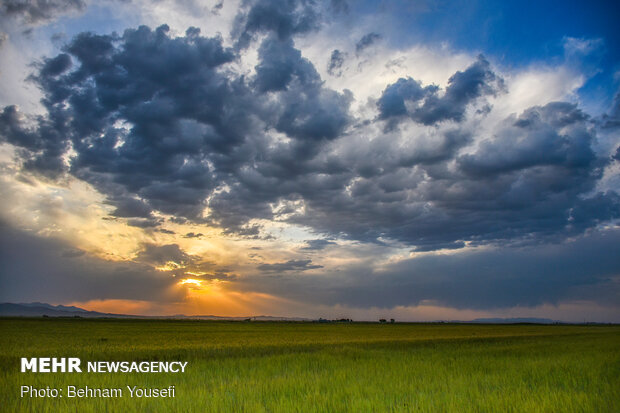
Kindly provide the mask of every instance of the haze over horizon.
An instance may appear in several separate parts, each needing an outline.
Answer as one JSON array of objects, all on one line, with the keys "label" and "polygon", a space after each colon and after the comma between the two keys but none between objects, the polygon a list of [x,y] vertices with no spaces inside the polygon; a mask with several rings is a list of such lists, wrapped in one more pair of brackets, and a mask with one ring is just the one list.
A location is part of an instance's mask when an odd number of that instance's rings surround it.
[{"label": "haze over horizon", "polygon": [[9,0],[0,5],[0,301],[71,305],[95,311],[149,315],[173,314],[256,315],[421,321],[497,317],[535,317],[566,321],[620,322],[620,34],[616,28],[617,5],[613,2],[549,2],[539,5],[483,0],[450,2],[265,0],[137,0],[127,1],[55,0],[40,2]]}]

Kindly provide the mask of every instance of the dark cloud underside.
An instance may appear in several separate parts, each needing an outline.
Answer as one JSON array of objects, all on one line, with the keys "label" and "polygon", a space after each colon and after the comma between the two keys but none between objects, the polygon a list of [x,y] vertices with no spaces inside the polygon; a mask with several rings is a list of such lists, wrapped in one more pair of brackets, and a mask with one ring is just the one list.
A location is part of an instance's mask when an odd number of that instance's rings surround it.
[{"label": "dark cloud underside", "polygon": [[240,279],[237,288],[262,291],[314,304],[339,305],[360,308],[393,308],[397,306],[437,305],[451,308],[485,310],[518,307],[533,307],[541,305],[584,300],[617,309],[620,298],[620,232],[616,230],[586,236],[576,241],[560,244],[518,248],[504,248],[465,252],[451,255],[428,255],[379,266],[372,260],[322,271],[330,275],[317,278],[307,274],[294,277],[273,277],[269,273]]}]

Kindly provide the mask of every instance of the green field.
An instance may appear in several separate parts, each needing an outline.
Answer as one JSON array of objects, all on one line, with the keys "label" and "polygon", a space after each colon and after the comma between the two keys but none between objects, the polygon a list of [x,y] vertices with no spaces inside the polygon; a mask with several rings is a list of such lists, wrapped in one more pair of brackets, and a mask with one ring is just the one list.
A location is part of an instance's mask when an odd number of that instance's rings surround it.
[{"label": "green field", "polygon": [[[186,321],[172,320],[100,320],[51,319],[0,319],[0,358],[2,379],[1,412],[166,412],[442,412],[620,412],[620,326],[405,324],[345,324]],[[189,362],[186,373],[172,374],[20,373],[19,357],[80,357],[83,363],[102,360],[121,361],[181,360]],[[176,387],[176,397],[163,399],[130,398],[127,391],[122,398],[20,398],[20,385],[31,385],[38,388],[76,386],[123,388],[127,385],[143,387]]]}]

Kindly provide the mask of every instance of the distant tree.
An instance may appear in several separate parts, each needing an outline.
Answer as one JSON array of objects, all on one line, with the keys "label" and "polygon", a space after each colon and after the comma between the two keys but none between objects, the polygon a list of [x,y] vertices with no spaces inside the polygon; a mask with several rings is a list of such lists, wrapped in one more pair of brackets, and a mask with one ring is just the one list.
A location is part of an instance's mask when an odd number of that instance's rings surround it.
[{"label": "distant tree", "polygon": [[380,319],[379,322],[382,323],[386,323],[386,319]]},{"label": "distant tree", "polygon": [[395,323],[395,319],[391,318],[390,321],[390,323]]}]

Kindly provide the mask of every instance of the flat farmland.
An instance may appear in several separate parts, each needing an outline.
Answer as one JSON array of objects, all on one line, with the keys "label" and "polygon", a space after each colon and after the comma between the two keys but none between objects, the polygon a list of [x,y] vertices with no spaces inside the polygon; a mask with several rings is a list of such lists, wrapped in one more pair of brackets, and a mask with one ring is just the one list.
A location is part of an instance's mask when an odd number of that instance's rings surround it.
[{"label": "flat farmland", "polygon": [[[317,412],[620,412],[620,326],[586,325],[521,325],[317,323],[196,321],[192,320],[0,318],[1,412],[8,412]],[[85,370],[87,361],[188,361],[185,373],[90,373]],[[82,361],[83,373],[20,373],[20,357],[79,357]],[[66,397],[67,386],[123,389],[123,397]],[[142,388],[175,388],[175,398],[130,397],[127,386]],[[20,397],[22,385],[62,389],[64,397]]]}]

